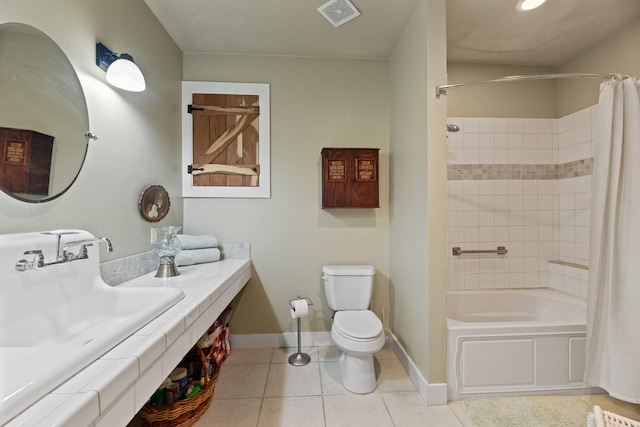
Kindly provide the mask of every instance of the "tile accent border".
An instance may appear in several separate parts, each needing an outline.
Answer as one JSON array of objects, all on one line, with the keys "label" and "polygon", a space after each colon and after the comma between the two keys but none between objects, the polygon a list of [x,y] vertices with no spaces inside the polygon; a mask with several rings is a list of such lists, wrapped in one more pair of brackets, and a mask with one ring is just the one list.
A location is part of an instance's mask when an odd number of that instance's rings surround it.
[{"label": "tile accent border", "polygon": [[560,164],[449,164],[447,168],[447,180],[500,180],[504,179],[541,180],[551,180],[562,179],[592,175],[593,171],[593,158],[589,158]]}]

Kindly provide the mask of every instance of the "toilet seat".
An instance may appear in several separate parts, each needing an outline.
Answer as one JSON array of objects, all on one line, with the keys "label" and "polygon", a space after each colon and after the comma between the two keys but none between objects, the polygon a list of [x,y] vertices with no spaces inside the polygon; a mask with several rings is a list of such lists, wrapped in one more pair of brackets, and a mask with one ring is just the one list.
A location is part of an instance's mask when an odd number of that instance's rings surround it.
[{"label": "toilet seat", "polygon": [[359,342],[369,342],[377,340],[384,332],[382,323],[378,317],[371,310],[347,310],[336,312],[334,317],[333,328],[336,333],[349,340]]}]

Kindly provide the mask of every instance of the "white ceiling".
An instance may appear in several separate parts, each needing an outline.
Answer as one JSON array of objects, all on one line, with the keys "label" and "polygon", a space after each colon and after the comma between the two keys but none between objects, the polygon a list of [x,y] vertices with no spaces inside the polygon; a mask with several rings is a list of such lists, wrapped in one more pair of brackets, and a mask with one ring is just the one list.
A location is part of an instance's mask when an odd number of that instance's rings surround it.
[{"label": "white ceiling", "polygon": [[465,62],[558,66],[640,17],[640,0],[549,0],[537,9],[526,12],[518,12],[515,7],[516,0],[447,0],[447,23],[448,57],[450,61]]},{"label": "white ceiling", "polygon": [[[307,56],[318,57],[387,59],[391,54],[419,1],[415,0],[351,0],[362,15],[335,29],[316,9],[327,0],[144,0],[183,52]],[[451,61],[467,62],[557,66],[640,17],[640,0],[548,0],[541,8],[528,12],[517,12],[515,6],[516,0],[447,0],[447,22],[448,56]]]},{"label": "white ceiling", "polygon": [[327,0],[144,0],[184,53],[201,52],[214,53],[280,55],[346,58],[388,58],[412,14],[419,0],[352,0],[361,15],[337,28],[327,21],[316,9]]}]

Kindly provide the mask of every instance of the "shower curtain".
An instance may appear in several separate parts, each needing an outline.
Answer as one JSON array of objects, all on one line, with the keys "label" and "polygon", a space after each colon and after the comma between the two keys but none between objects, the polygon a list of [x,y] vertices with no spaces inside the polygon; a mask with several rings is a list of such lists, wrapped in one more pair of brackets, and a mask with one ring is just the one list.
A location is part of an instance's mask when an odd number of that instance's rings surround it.
[{"label": "shower curtain", "polygon": [[587,353],[585,379],[588,386],[596,386],[605,389],[612,396],[628,402],[640,403],[640,93],[640,82],[634,78],[615,78],[601,85],[598,112],[598,135],[592,182],[590,261],[587,319]]}]

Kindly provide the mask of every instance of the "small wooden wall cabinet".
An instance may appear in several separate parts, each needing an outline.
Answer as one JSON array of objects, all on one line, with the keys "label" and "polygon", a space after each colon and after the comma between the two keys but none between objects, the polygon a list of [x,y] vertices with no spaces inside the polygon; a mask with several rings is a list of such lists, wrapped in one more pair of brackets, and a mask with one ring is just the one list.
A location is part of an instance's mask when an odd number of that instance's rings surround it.
[{"label": "small wooden wall cabinet", "polygon": [[379,169],[378,165],[379,149],[373,148],[322,148],[322,208],[379,208]]},{"label": "small wooden wall cabinet", "polygon": [[52,153],[54,137],[29,130],[6,128],[0,127],[0,186],[7,191],[14,193],[18,193],[38,195],[48,195]]}]

